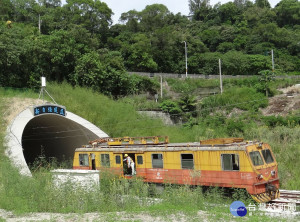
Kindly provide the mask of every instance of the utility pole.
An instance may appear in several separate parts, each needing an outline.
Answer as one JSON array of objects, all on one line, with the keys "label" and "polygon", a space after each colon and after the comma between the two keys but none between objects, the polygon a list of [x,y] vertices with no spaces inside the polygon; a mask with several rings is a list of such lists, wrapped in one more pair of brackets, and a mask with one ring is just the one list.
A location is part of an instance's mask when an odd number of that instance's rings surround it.
[{"label": "utility pole", "polygon": [[186,79],[187,77],[188,70],[187,65],[187,45],[186,41],[182,41],[185,43],[185,58],[186,72]]},{"label": "utility pole", "polygon": [[41,24],[40,15],[39,13],[39,18],[38,23],[39,33],[41,33]]},{"label": "utility pole", "polygon": [[220,81],[220,85],[221,95],[223,91],[222,83],[222,79],[221,66],[221,59],[219,59],[219,67]]},{"label": "utility pole", "polygon": [[271,50],[272,62],[272,72],[274,73],[275,68],[274,67],[274,58],[273,49]]},{"label": "utility pole", "polygon": [[163,85],[162,76],[161,74],[160,76],[160,86],[161,94],[161,98],[163,98],[163,88],[162,83]]}]

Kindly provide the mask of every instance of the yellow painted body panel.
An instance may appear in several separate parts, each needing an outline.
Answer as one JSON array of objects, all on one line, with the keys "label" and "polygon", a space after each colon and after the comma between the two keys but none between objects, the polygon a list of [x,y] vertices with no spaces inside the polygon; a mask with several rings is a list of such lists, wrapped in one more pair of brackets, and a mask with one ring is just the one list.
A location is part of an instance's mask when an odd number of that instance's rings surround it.
[{"label": "yellow painted body panel", "polygon": [[[221,154],[238,154],[239,156],[240,169],[238,170],[241,172],[255,172],[258,174],[257,170],[269,167],[277,167],[277,163],[271,148],[268,144],[250,144],[246,146],[247,151],[241,150],[198,150],[163,151],[163,149],[158,151],[145,151],[141,152],[137,150],[138,151],[128,151],[124,150],[117,153],[112,152],[114,151],[100,151],[100,149],[95,151],[76,151],[74,155],[73,166],[78,168],[80,167],[79,160],[79,154],[89,154],[89,164],[91,167],[91,154],[95,152],[95,158],[96,168],[101,168],[101,161],[100,154],[109,154],[110,160],[110,167],[119,167],[123,166],[123,158],[122,153],[135,153],[134,161],[137,168],[152,168],[152,154],[163,154],[163,168],[168,169],[176,169],[174,170],[182,169],[181,164],[181,154],[192,154],[194,158],[194,169],[197,170],[218,171],[222,171]],[[260,166],[254,166],[250,160],[249,153],[253,151],[260,151],[266,148],[270,149],[274,162],[270,164],[265,163]],[[137,164],[137,155],[143,155],[143,164]],[[120,165],[116,163],[115,159],[116,155],[120,155],[121,161]]]},{"label": "yellow painted body panel", "polygon": [[[221,154],[239,154],[240,172],[254,172],[252,166],[250,162],[247,154],[243,151],[228,151],[222,150],[220,151],[178,151],[152,152],[136,153],[134,160],[137,168],[152,168],[152,154],[163,154],[163,164],[165,169],[182,169],[181,164],[181,154],[193,154],[194,158],[194,170],[220,171],[222,171]],[[91,152],[80,152],[75,152],[73,163],[73,167],[80,167],[79,162],[79,154],[88,154],[89,158],[89,164],[91,167],[91,154],[94,153],[95,157],[96,168],[101,168],[101,154],[109,154],[110,162],[110,167],[123,167],[123,158],[121,153],[117,154],[108,151],[104,152],[97,151]],[[143,164],[137,164],[137,155],[143,156]],[[121,160],[121,164],[116,164],[115,160],[117,155],[120,155]],[[266,167],[263,165],[257,168]]]},{"label": "yellow painted body panel", "polygon": [[[259,202],[264,202],[279,196],[279,180],[276,160],[271,148],[268,144],[248,141],[243,141],[239,138],[233,138],[232,140],[226,139],[215,139],[205,141],[206,145],[182,143],[178,144],[146,144],[124,145],[124,142],[130,142],[124,139],[122,146],[114,146],[102,145],[95,147],[84,147],[76,149],[74,156],[73,165],[73,169],[92,169],[92,154],[95,155],[95,168],[100,169],[107,166],[101,166],[101,154],[109,154],[110,167],[112,172],[122,177],[127,177],[130,173],[127,169],[123,168],[124,163],[123,160],[125,154],[128,154],[134,161],[136,169],[137,175],[143,177],[146,182],[163,183],[170,180],[172,183],[211,186],[216,186],[242,188],[246,188],[253,198]],[[263,158],[262,165],[258,166],[254,166],[250,157],[250,152],[258,151]],[[163,158],[163,168],[160,168],[162,161],[156,160],[156,168],[153,168],[152,161],[152,154],[162,154]],[[87,154],[89,162],[88,166],[79,165],[79,154]],[[265,149],[269,149],[274,161],[268,165],[262,154],[267,155],[266,152],[260,152]],[[116,156],[120,156],[120,163],[116,164]],[[251,154],[252,158],[259,157],[258,153]],[[183,157],[181,154],[192,154],[193,158],[187,155]],[[225,170],[222,166],[222,161],[225,161]],[[138,163],[139,155],[141,158],[142,162]],[[223,154],[236,154],[234,155],[227,155],[222,157]],[[227,160],[231,157],[231,163]],[[252,161],[257,164],[256,159]],[[185,158],[184,162],[180,158]],[[228,168],[228,163],[232,166]],[[228,143],[233,141],[233,144]],[[238,155],[238,162],[236,155]],[[239,164],[237,169],[237,163]]]}]

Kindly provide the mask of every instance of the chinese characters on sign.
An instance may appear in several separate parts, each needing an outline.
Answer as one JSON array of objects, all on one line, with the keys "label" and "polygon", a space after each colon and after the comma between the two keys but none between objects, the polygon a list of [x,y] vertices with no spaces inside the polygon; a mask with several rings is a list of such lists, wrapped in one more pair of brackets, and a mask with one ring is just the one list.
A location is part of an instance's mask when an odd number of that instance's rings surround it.
[{"label": "chinese characters on sign", "polygon": [[[273,212],[271,211],[284,212],[296,212],[296,203],[259,203],[258,208],[259,211],[268,211]],[[249,215],[250,216],[252,216],[252,212],[256,211],[256,205],[251,203],[248,205]]]},{"label": "chinese characters on sign", "polygon": [[295,202],[281,203],[259,203],[259,205],[257,205],[253,203],[251,203],[246,207],[244,203],[240,201],[234,201],[230,206],[230,212],[231,212],[233,216],[242,217],[247,216],[245,215],[252,216],[253,216],[253,213],[258,210],[260,215],[262,215],[268,213],[276,212],[277,213],[293,213],[297,211],[296,204]]},{"label": "chinese characters on sign", "polygon": [[66,116],[65,107],[57,105],[44,105],[40,106],[36,106],[33,108],[33,112],[34,116],[37,116],[43,114],[55,114],[63,116]]}]

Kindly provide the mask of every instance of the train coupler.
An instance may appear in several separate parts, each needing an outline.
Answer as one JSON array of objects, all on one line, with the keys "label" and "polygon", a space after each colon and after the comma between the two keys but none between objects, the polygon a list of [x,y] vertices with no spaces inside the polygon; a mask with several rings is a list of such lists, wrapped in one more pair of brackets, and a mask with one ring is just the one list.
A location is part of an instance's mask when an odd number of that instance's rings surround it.
[{"label": "train coupler", "polygon": [[259,194],[251,195],[252,198],[257,202],[261,203],[265,203],[278,198],[280,197],[280,193],[278,189],[274,190],[276,191],[272,191],[268,190],[267,192]]}]

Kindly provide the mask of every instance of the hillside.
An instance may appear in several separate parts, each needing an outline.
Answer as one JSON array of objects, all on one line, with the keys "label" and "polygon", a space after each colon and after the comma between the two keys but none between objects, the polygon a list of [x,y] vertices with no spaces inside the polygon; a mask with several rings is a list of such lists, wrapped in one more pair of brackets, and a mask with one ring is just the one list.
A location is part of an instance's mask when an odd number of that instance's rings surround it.
[{"label": "hillside", "polygon": [[[158,91],[156,85],[140,77],[127,75],[128,71],[184,74],[186,70],[186,62],[189,75],[195,73],[206,75],[219,73],[218,60],[222,60],[222,74],[227,75],[257,75],[266,70],[274,69],[277,74],[284,74],[295,75],[299,74],[300,60],[299,42],[300,36],[299,22],[300,2],[296,0],[282,0],[272,9],[267,1],[236,1],[212,6],[209,2],[198,4],[196,0],[191,0],[181,4],[189,4],[191,17],[171,13],[165,5],[161,4],[148,5],[141,11],[131,10],[122,14],[120,24],[111,25],[112,10],[103,2],[99,1],[95,4],[90,1],[81,2],[82,7],[75,1],[70,1],[63,5],[58,1],[43,1],[39,3],[30,0],[25,4],[20,4],[16,1],[5,0],[5,5],[1,7],[0,40],[1,55],[0,60],[0,86],[38,88],[41,75],[52,81],[66,81],[74,86],[86,86],[104,94],[117,98],[147,92],[154,94]],[[44,21],[38,29],[38,18]],[[185,60],[185,50],[188,56]]]}]

